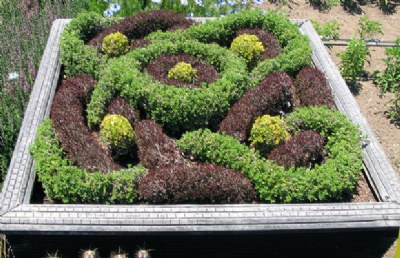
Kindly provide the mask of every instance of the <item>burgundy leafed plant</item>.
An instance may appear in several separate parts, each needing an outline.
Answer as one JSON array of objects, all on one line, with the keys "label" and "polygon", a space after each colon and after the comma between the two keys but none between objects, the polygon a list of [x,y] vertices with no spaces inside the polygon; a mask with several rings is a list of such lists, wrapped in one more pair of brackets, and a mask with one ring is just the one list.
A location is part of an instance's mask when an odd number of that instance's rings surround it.
[{"label": "burgundy leafed plant", "polygon": [[138,192],[141,199],[146,202],[153,203],[248,203],[255,200],[256,193],[250,180],[246,178],[239,172],[215,165],[203,163],[195,163],[190,163],[173,166],[152,169],[140,181],[138,187]]},{"label": "burgundy leafed plant", "polygon": [[102,146],[86,125],[86,121],[84,115],[84,104],[88,102],[90,94],[96,82],[91,76],[77,76],[63,81],[56,93],[53,102],[50,115],[55,127],[57,135],[65,152],[70,160],[76,163],[79,167],[87,169],[90,171],[101,171],[105,172],[118,169],[121,167],[113,161],[111,154],[106,148]]},{"label": "burgundy leafed plant", "polygon": [[183,165],[186,162],[176,145],[174,141],[163,133],[161,126],[152,120],[142,120],[136,124],[135,128],[136,142],[138,150],[138,156],[143,166],[149,169],[167,166]]},{"label": "burgundy leafed plant", "polygon": [[332,93],[331,89],[323,73],[317,69],[312,67],[304,67],[298,74],[294,83],[297,93],[298,98],[299,96],[300,101],[303,106],[318,106],[325,105],[331,108],[335,108],[335,104]]},{"label": "burgundy leafed plant", "polygon": [[140,111],[136,109],[132,108],[128,101],[118,96],[112,101],[111,101],[108,107],[108,113],[111,114],[115,114],[120,115],[124,117],[129,121],[132,126],[133,127],[138,120],[139,122],[140,116]]},{"label": "burgundy leafed plant", "polygon": [[259,84],[255,88],[251,89],[232,106],[227,115],[221,123],[219,127],[219,132],[223,132],[234,137],[240,141],[245,141],[248,137],[252,126],[256,118],[266,114],[273,115],[277,115],[284,110],[291,106],[291,92],[293,89],[292,79],[284,72],[274,72]]},{"label": "burgundy leafed plant", "polygon": [[320,162],[322,160],[324,151],[324,138],[317,132],[312,130],[300,132],[291,138],[284,144],[279,146],[273,150],[271,152],[268,156],[268,160],[274,160],[278,164],[287,168],[292,167],[290,166],[301,167],[299,166],[309,167],[313,164]]},{"label": "burgundy leafed plant", "polygon": [[112,33],[119,32],[127,36],[129,40],[136,39],[141,39],[146,36],[152,32],[159,30],[165,31],[170,30],[179,29],[183,29],[188,27],[194,23],[192,20],[188,19],[182,14],[175,13],[165,10],[155,10],[147,12],[141,13],[136,15],[124,18],[122,21],[104,30],[89,41],[88,40],[88,44],[100,49],[102,44],[103,38]]}]

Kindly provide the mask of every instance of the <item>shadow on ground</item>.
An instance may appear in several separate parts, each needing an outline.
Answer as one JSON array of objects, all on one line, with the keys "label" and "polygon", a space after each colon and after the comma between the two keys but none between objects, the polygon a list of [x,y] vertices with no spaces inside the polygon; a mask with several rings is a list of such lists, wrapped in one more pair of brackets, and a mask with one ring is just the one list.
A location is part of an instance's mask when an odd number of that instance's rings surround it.
[{"label": "shadow on ground", "polygon": [[59,255],[64,258],[79,257],[80,250],[91,248],[98,248],[101,257],[109,257],[111,251],[116,251],[120,248],[128,253],[129,257],[133,257],[136,250],[141,247],[152,250],[150,254],[152,258],[177,258],[182,257],[189,258],[213,258],[230,257],[234,258],[277,257],[360,257],[364,258],[373,257],[382,257],[397,237],[397,231],[362,231],[358,232],[310,233],[272,234],[247,234],[233,235],[229,234],[207,235],[187,235],[183,236],[175,235],[151,236],[147,235],[123,236],[40,236],[36,235],[24,236],[8,236],[11,245],[16,258],[25,258],[45,257],[47,253],[54,253],[57,249]]}]

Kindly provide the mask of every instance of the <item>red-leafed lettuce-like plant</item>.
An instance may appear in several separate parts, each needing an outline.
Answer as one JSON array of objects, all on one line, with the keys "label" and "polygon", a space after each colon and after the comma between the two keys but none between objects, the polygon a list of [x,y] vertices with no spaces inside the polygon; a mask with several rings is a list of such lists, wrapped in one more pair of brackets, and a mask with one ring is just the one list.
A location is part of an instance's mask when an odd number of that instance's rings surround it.
[{"label": "red-leafed lettuce-like plant", "polygon": [[138,192],[141,199],[150,203],[237,203],[250,202],[255,200],[256,193],[250,180],[246,178],[239,172],[216,165],[203,163],[196,163],[192,162],[180,165],[151,169],[140,181],[138,187]]},{"label": "red-leafed lettuce-like plant", "polygon": [[293,87],[292,79],[285,72],[274,72],[267,77],[267,78],[254,88],[250,90],[232,106],[227,115],[221,123],[219,127],[219,131],[235,137],[240,141],[244,141],[248,138],[252,125],[256,118],[264,114],[275,115],[279,114],[283,110],[287,109],[288,106],[291,106],[291,91]]}]

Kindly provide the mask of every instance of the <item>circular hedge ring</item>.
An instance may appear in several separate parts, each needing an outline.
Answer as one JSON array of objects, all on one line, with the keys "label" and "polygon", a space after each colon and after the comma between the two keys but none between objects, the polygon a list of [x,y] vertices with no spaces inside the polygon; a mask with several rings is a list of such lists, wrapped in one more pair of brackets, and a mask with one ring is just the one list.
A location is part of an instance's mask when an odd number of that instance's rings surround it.
[{"label": "circular hedge ring", "polygon": [[[130,101],[133,108],[138,106],[146,112],[148,116],[160,123],[167,132],[177,135],[185,131],[206,127],[216,128],[219,122],[223,118],[233,102],[240,98],[247,89],[247,75],[245,62],[230,51],[215,44],[206,44],[195,41],[186,41],[178,42],[164,41],[151,44],[145,48],[139,48],[117,59],[110,63],[107,70],[100,80],[92,95],[92,99],[88,106],[88,122],[91,127],[98,125],[105,114],[105,106],[115,95],[119,94]],[[179,88],[161,83],[142,71],[149,62],[164,55],[180,54],[182,53],[189,54],[215,67],[220,77],[214,82],[207,85],[203,84],[201,88],[188,89],[184,87]]]},{"label": "circular hedge ring", "polygon": [[236,32],[242,29],[247,29],[258,28],[275,36],[278,40],[283,51],[274,58],[259,62],[251,72],[250,79],[250,84],[254,86],[264,79],[267,75],[273,71],[279,70],[293,74],[303,67],[311,64],[311,50],[307,36],[301,34],[297,25],[293,24],[287,16],[281,13],[271,11],[264,13],[257,10],[243,11],[198,25],[194,25],[183,31],[167,33],[161,33],[157,32],[149,35],[147,39],[154,40],[164,40],[168,39],[173,40],[176,38],[185,39],[195,39],[205,43],[217,43],[224,47],[230,47],[230,44],[236,36]]},{"label": "circular hedge ring", "polygon": [[312,170],[304,167],[286,169],[272,161],[263,159],[259,153],[252,150],[232,137],[224,134],[213,133],[207,129],[202,129],[184,134],[182,138],[177,142],[179,147],[189,156],[194,157],[198,160],[224,166],[228,168],[238,170],[252,180],[259,195],[260,200],[273,203],[280,202],[288,203],[299,202],[319,202],[343,200],[354,190],[362,167],[362,157],[359,130],[342,114],[337,111],[323,107],[309,107],[297,109],[286,118],[286,122],[294,133],[306,130],[315,130],[327,139],[326,149],[328,153],[328,158],[325,163],[315,166]]}]

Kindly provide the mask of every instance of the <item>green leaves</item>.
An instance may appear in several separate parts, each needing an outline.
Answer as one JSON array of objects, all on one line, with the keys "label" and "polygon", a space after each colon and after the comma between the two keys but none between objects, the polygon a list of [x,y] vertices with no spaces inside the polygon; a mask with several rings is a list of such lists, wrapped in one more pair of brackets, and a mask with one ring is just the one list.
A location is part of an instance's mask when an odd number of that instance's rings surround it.
[{"label": "green leaves", "polygon": [[370,56],[370,53],[366,46],[366,44],[364,41],[353,38],[348,44],[348,46],[345,51],[337,54],[341,59],[341,62],[339,68],[341,74],[346,81],[352,84],[356,84],[358,76],[361,76],[364,71],[364,65],[367,60],[367,57]]},{"label": "green leaves", "polygon": [[253,182],[261,200],[267,202],[282,202],[286,203],[293,202],[310,202],[340,200],[344,199],[355,188],[362,166],[362,160],[360,138],[360,132],[346,117],[337,111],[322,107],[308,107],[298,109],[289,115],[286,121],[293,133],[305,130],[314,130],[329,138],[326,147],[329,156],[326,162],[320,165],[316,165],[314,169],[307,169],[303,167],[287,169],[261,157],[259,153],[252,150],[232,137],[224,134],[213,133],[207,129],[202,129],[184,134],[177,144],[187,156],[203,162],[210,162],[240,171]]},{"label": "green leaves", "polygon": [[140,176],[144,174],[147,170],[142,167],[138,166],[128,169],[109,172],[105,174],[101,172],[95,172],[91,173],[75,166],[65,159],[65,156],[56,136],[52,121],[46,118],[39,127],[36,138],[30,150],[35,160],[35,169],[44,188],[46,194],[50,199],[67,203],[103,203],[107,204],[114,203],[134,203],[137,199],[136,186],[136,182]]}]

